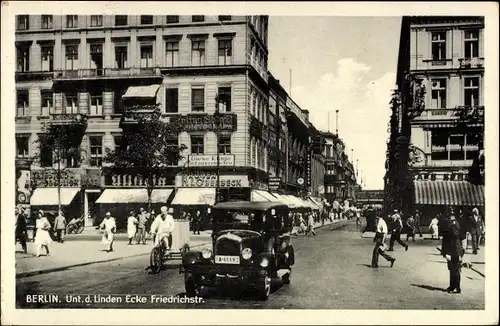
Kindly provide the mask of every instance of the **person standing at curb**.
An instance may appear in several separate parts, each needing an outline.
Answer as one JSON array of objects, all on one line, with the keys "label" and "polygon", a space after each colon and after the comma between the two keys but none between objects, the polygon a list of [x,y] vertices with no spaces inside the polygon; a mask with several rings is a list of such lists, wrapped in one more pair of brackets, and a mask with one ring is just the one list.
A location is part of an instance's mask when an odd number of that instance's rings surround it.
[{"label": "person standing at curb", "polygon": [[312,233],[314,237],[316,234],[314,230],[314,226],[315,222],[313,214],[309,213],[308,215],[308,219],[307,230],[305,231],[305,235],[309,235],[307,234]]},{"label": "person standing at curb", "polygon": [[402,246],[404,247],[406,252],[408,249],[408,244],[407,244],[401,240],[401,233],[403,229],[403,224],[401,219],[401,215],[398,212],[398,210],[394,210],[394,214],[392,216],[392,228],[390,242],[389,250],[387,251],[393,251],[394,249],[394,243],[397,242]]},{"label": "person standing at curb", "polygon": [[114,234],[116,231],[116,223],[115,218],[112,217],[110,212],[107,212],[105,218],[101,223],[99,227],[99,229],[104,230],[104,233],[102,239],[102,243],[107,246],[107,252],[112,252],[113,250]]},{"label": "person standing at curb", "polygon": [[439,221],[436,215],[431,221],[429,228],[431,235],[432,239],[439,239]]},{"label": "person standing at curb", "polygon": [[383,218],[377,215],[376,218],[376,233],[374,238],[375,246],[373,250],[371,268],[378,268],[378,260],[380,255],[390,262],[392,268],[393,267],[396,259],[385,253],[385,246],[386,236],[388,232],[387,225]]},{"label": "person standing at curb", "polygon": [[411,214],[410,216],[406,222],[407,228],[408,228],[406,240],[407,241],[410,239],[408,238],[412,238],[413,242],[415,241],[415,220],[413,216]]},{"label": "person standing at curb", "polygon": [[25,254],[27,253],[27,225],[26,220],[24,214],[20,214],[18,209],[16,206],[15,211],[16,222],[15,229],[15,242],[16,244],[18,240],[19,241],[22,247]]},{"label": "person standing at curb", "polygon": [[46,252],[46,256],[50,255],[49,245],[52,241],[49,232],[51,228],[50,223],[44,215],[44,211],[40,210],[37,218],[36,225],[37,231],[35,240],[36,250],[36,257],[40,257],[42,248],[45,248]]},{"label": "person standing at curb", "polygon": [[59,211],[58,215],[55,220],[54,225],[54,231],[56,234],[56,238],[59,243],[63,243],[64,241],[64,237],[66,229],[66,219],[63,214],[62,211]]},{"label": "person standing at curb", "polygon": [[443,232],[442,248],[441,253],[446,259],[449,272],[450,286],[446,289],[448,293],[461,293],[461,289],[460,285],[462,258],[464,251],[461,244],[460,237],[460,227],[452,211],[449,218],[449,222],[445,232]]},{"label": "person standing at curb", "polygon": [[142,244],[146,244],[146,225],[148,222],[148,218],[147,213],[144,208],[141,208],[138,217],[137,232],[136,243],[139,244],[142,242]]},{"label": "person standing at curb", "polygon": [[132,241],[136,235],[137,231],[137,227],[138,221],[136,217],[135,216],[135,211],[131,209],[130,214],[127,220],[127,233],[129,241],[128,245],[132,245]]},{"label": "person standing at curb", "polygon": [[415,223],[415,229],[414,233],[416,234],[417,232],[422,239],[423,235],[420,228],[421,219],[420,212],[417,210],[416,210],[414,215]]}]

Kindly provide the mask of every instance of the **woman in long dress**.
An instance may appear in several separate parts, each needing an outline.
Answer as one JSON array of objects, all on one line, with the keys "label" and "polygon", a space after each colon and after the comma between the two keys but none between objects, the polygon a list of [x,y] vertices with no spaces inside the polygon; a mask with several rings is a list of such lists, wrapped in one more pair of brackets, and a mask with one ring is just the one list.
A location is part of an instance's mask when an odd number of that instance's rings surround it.
[{"label": "woman in long dress", "polygon": [[39,212],[37,217],[36,226],[37,231],[35,239],[36,251],[36,257],[40,256],[42,248],[45,248],[47,257],[50,254],[49,245],[52,241],[50,236],[49,231],[51,227],[50,223],[47,218],[43,216],[43,212]]},{"label": "woman in long dress", "polygon": [[132,210],[130,213],[130,214],[127,221],[127,232],[129,240],[129,241],[128,245],[132,245],[132,241],[135,236],[137,232],[137,228],[138,220],[135,216],[135,212]]},{"label": "woman in long dress", "polygon": [[438,224],[439,226],[439,221],[437,217],[434,217],[431,222],[429,226],[430,231],[432,236],[432,239],[439,239],[439,229]]}]

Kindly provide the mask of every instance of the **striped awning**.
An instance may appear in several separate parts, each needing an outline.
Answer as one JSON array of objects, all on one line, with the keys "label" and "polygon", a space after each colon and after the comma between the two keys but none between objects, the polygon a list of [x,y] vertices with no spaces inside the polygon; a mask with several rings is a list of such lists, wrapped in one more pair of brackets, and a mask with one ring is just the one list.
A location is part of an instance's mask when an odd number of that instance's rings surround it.
[{"label": "striped awning", "polygon": [[418,181],[414,181],[415,189],[415,203],[423,205],[435,205],[458,206],[484,206],[484,186],[472,184],[466,181]]},{"label": "striped awning", "polygon": [[154,84],[156,85],[140,86],[130,86],[122,97],[123,99],[130,98],[156,98],[156,97],[161,85],[158,85]]}]

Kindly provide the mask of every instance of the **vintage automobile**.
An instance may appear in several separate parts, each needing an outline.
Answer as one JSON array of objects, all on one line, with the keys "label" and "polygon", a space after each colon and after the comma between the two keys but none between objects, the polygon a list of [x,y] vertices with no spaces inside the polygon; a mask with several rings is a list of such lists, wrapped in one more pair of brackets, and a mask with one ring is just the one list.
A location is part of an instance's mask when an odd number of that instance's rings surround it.
[{"label": "vintage automobile", "polygon": [[185,287],[187,295],[194,296],[200,296],[202,291],[205,287],[214,288],[220,293],[226,290],[242,292],[255,292],[260,300],[267,300],[271,291],[272,282],[281,280],[284,284],[290,284],[291,270],[295,260],[293,247],[290,243],[290,233],[293,222],[287,206],[278,202],[260,202],[236,201],[219,203],[214,206],[211,211],[213,227],[212,240],[212,248],[200,251],[190,251],[184,254],[180,268],[180,273],[185,273]]}]

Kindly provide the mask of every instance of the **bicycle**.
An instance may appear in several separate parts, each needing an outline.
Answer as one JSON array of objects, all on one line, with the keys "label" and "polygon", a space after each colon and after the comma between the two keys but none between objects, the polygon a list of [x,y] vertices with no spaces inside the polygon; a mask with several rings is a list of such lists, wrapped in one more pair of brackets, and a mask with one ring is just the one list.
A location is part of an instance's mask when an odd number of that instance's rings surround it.
[{"label": "bicycle", "polygon": [[[154,246],[150,254],[150,268],[154,274],[159,273],[162,267],[166,261],[171,258],[170,249],[167,244],[169,234],[163,234],[159,240],[158,245]],[[155,235],[158,236],[160,235]]]}]

